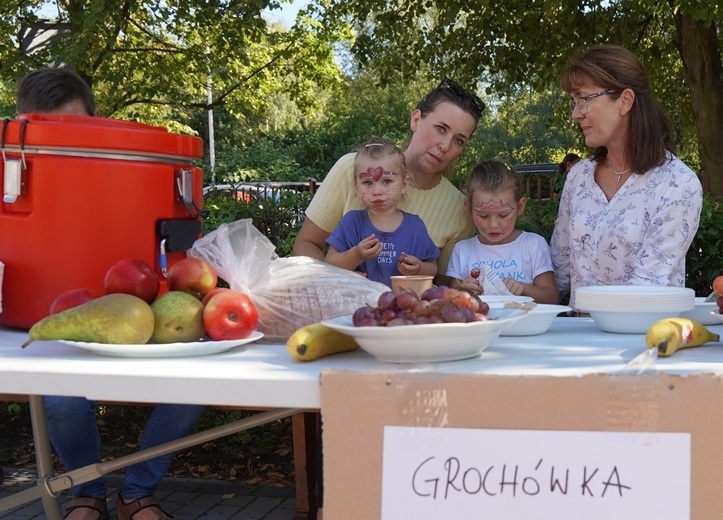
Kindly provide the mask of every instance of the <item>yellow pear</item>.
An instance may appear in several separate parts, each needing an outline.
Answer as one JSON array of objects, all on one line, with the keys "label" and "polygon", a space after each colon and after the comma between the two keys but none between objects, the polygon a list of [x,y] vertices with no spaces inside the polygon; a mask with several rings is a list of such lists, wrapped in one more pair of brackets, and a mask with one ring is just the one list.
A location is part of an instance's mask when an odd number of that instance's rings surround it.
[{"label": "yellow pear", "polygon": [[140,298],[129,294],[118,293],[106,295],[44,318],[33,325],[29,332],[30,338],[22,346],[24,347],[36,340],[67,340],[115,344],[146,344],[153,333],[154,317],[150,305]]}]

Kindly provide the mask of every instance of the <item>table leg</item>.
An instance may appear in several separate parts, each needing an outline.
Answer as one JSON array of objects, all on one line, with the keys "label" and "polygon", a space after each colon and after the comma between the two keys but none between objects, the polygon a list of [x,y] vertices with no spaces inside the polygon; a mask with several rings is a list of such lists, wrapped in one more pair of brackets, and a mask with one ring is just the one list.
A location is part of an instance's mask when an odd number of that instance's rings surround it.
[{"label": "table leg", "polygon": [[317,520],[317,501],[316,497],[317,475],[317,457],[318,431],[320,416],[319,412],[305,412],[292,416],[292,420],[296,497],[297,509],[295,520]]},{"label": "table leg", "polygon": [[[51,446],[48,433],[46,411],[43,396],[29,395],[29,404],[37,465],[38,481],[38,485],[44,485],[48,480],[54,476]],[[63,518],[58,500],[56,494],[48,492],[42,496],[43,507],[48,520],[61,520]]]}]

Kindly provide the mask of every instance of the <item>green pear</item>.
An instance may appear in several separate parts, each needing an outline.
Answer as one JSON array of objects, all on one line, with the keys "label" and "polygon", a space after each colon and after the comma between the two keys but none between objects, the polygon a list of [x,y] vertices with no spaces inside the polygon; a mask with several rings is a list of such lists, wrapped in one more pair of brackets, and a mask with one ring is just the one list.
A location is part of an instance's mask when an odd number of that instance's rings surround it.
[{"label": "green pear", "polygon": [[203,311],[204,307],[200,300],[188,293],[181,291],[169,291],[155,300],[151,305],[154,316],[154,329],[151,338],[152,343],[169,343],[199,341],[205,333],[203,322]]},{"label": "green pear", "polygon": [[140,298],[128,294],[118,293],[102,296],[61,312],[46,317],[34,324],[29,331],[30,338],[22,346],[26,346],[35,340],[67,340],[113,344],[146,344],[153,334],[154,316],[150,305]]}]

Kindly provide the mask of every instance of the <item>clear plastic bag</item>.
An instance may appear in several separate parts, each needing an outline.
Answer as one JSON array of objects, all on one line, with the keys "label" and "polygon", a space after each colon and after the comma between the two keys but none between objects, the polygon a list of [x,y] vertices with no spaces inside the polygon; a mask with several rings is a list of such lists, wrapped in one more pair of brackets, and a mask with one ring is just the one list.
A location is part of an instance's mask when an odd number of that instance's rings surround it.
[{"label": "clear plastic bag", "polygon": [[375,305],[380,294],[390,289],[384,284],[368,280],[360,274],[307,257],[278,257],[275,252],[275,246],[253,226],[251,219],[243,219],[227,224],[223,224],[216,230],[197,240],[188,252],[188,256],[205,259],[216,269],[219,277],[226,281],[231,289],[247,293],[253,300],[259,312],[259,323],[256,329],[264,334],[264,340],[283,344],[300,327],[333,317],[353,313],[357,308],[367,304]]}]

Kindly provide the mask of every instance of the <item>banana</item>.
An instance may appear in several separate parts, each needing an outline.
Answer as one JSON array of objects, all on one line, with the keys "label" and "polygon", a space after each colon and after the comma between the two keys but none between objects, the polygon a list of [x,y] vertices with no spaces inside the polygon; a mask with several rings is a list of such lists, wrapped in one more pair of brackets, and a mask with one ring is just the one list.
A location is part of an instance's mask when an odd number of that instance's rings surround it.
[{"label": "banana", "polygon": [[699,346],[709,342],[718,342],[720,338],[719,334],[716,334],[707,329],[703,324],[691,319],[676,317],[661,320],[651,325],[646,335],[646,344],[649,349],[657,349],[659,356],[664,357],[670,356],[680,349]]},{"label": "banana", "polygon": [[326,356],[334,354],[357,349],[359,347],[355,340],[350,336],[337,331],[320,323],[316,323],[302,327],[292,334],[286,343],[287,349],[293,358],[302,361],[311,361]]}]

